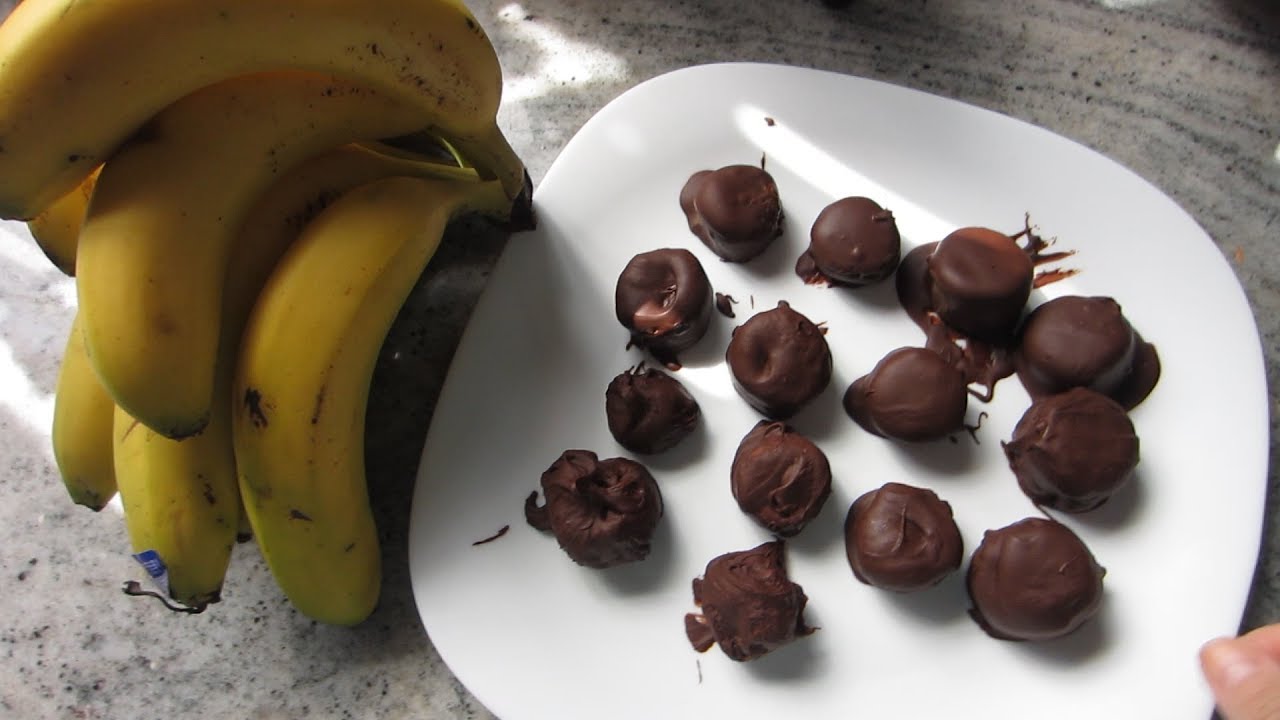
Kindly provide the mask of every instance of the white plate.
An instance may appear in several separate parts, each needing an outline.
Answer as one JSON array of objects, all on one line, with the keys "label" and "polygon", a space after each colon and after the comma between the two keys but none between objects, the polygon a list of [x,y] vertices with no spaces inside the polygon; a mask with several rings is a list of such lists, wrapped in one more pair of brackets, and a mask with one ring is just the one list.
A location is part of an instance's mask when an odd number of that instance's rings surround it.
[{"label": "white plate", "polygon": [[[414,593],[426,629],[445,661],[476,697],[504,720],[596,718],[1118,718],[1205,719],[1212,703],[1199,675],[1195,651],[1209,637],[1235,631],[1243,611],[1259,544],[1267,465],[1267,397],[1258,335],[1242,291],[1218,250],[1185,211],[1129,170],[1068,140],[1003,115],[865,79],[787,67],[735,64],[684,69],[644,83],[611,102],[573,137],[537,189],[538,231],[513,237],[489,282],[458,351],[426,442],[412,510],[410,558]],[[837,197],[871,196],[895,212],[907,248],[935,240],[962,224],[1018,231],[1025,215],[1061,248],[1075,249],[1079,275],[1047,287],[1032,300],[1069,293],[1113,295],[1164,361],[1161,383],[1133,415],[1144,453],[1137,483],[1092,516],[1066,517],[1107,569],[1104,610],[1096,620],[1069,638],[1042,644],[993,641],[969,619],[961,572],[922,595],[896,596],[859,584],[846,565],[840,527],[854,497],[889,480],[925,485],[951,502],[969,553],[985,531],[1036,513],[1003,461],[999,440],[1007,439],[1029,400],[1015,378],[1003,381],[991,405],[970,404],[970,419],[989,411],[977,438],[907,447],[868,435],[844,416],[838,400],[846,387],[892,348],[924,341],[896,303],[891,282],[859,291],[805,287],[791,271],[818,210]],[[734,664],[717,649],[697,655],[684,636],[682,616],[693,609],[690,583],[717,554],[752,547],[770,537],[737,509],[728,489],[728,466],[740,439],[759,418],[732,390],[722,356],[731,327],[781,299],[828,328],[835,368],[832,386],[793,422],[829,454],[836,487],[821,516],[787,547],[791,574],[811,598],[807,618],[820,631],[754,663]],[[579,568],[546,536],[525,524],[521,505],[547,466],[566,448],[625,456],[604,425],[603,392],[611,377],[642,359],[612,314],[617,273],[634,254],[659,247],[688,247],[702,260],[716,290],[738,298],[736,322],[719,316],[678,374],[705,412],[701,430],[670,453],[648,460],[667,502],[651,558],[606,572]],[[688,232],[676,199],[684,180],[696,170],[761,160],[778,181],[787,220],[781,241],[746,267],[720,262]],[[506,525],[511,532],[490,544],[471,545]]]}]

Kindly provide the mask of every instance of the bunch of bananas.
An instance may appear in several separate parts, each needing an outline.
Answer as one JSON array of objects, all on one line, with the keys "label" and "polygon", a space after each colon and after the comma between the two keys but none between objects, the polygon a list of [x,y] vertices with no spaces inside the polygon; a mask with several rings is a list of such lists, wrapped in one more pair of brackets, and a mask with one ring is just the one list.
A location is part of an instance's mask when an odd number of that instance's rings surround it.
[{"label": "bunch of bananas", "polygon": [[325,623],[355,624],[372,613],[380,587],[380,554],[363,471],[364,413],[376,357],[389,326],[438,245],[446,225],[460,213],[481,213],[514,230],[531,223],[528,175],[496,123],[503,80],[494,47],[461,0],[24,0],[0,26],[0,218],[23,219],[50,260],[76,279],[78,305],[57,384],[52,437],[55,457],[73,502],[99,510],[119,492],[132,549],[173,600],[196,611],[218,600],[236,537],[250,530],[283,592],[300,612]]}]

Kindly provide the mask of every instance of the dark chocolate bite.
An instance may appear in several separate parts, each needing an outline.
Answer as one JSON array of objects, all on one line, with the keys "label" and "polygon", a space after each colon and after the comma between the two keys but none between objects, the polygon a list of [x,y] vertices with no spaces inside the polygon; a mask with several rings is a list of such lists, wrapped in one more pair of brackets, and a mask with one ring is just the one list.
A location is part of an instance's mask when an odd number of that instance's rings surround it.
[{"label": "dark chocolate bite", "polygon": [[1012,335],[1020,318],[1032,287],[1034,266],[1026,251],[1010,236],[987,228],[969,227],[956,230],[943,239],[928,257],[928,271],[932,308],[946,325],[967,336],[990,342],[1001,342]]},{"label": "dark chocolate bite", "polygon": [[818,215],[811,229],[809,246],[796,263],[796,274],[808,284],[826,284],[857,287],[882,281],[893,273],[899,263],[901,251],[901,239],[893,214],[868,197],[847,197],[829,204]]},{"label": "dark chocolate bite", "polygon": [[746,262],[761,254],[773,240],[781,235],[783,216],[777,186],[771,175],[760,167],[749,165],[730,165],[714,171],[700,171],[692,175],[681,190],[680,205],[687,218],[689,229],[722,259],[731,262]]},{"label": "dark chocolate bite", "polygon": [[782,537],[791,537],[799,533],[820,511],[831,493],[832,475],[827,457],[813,442],[782,422],[761,420],[741,441],[731,465],[731,491],[741,510],[772,532]]},{"label": "dark chocolate bite", "polygon": [[1139,461],[1139,440],[1124,408],[1106,396],[1086,388],[1077,387],[1061,394],[1044,397],[1034,402],[1016,425],[1011,441],[1003,444],[1004,452],[1023,492],[1035,503],[1067,512],[1078,513],[1095,509],[1104,503],[1131,478]]},{"label": "dark chocolate bite", "polygon": [[672,375],[641,365],[617,375],[608,385],[605,395],[605,408],[608,428],[616,441],[626,449],[639,454],[653,454],[663,452],[675,446],[693,431],[701,414],[699,405],[683,385]]},{"label": "dark chocolate bite", "polygon": [[844,527],[846,553],[850,567],[858,580],[875,587],[897,592],[911,592],[931,587],[959,568],[963,559],[963,542],[950,505],[930,490],[892,482],[861,495],[850,507]]},{"label": "dark chocolate bite", "polygon": [[935,440],[962,429],[968,402],[968,391],[963,374],[938,354],[925,348],[906,347],[893,350],[880,360],[870,373],[854,381],[846,391],[843,402],[846,413],[859,425],[869,432],[883,437],[911,442]]},{"label": "dark chocolate bite", "polygon": [[1015,361],[1019,379],[1033,399],[1059,393],[1074,387],[1087,387],[1110,397],[1129,410],[1142,401],[1154,387],[1160,375],[1160,363],[1154,347],[1142,340],[1122,313],[1120,305],[1110,297],[1063,296],[1041,304],[1027,318],[1020,332]]},{"label": "dark chocolate bite", "polygon": [[753,660],[812,632],[803,619],[807,598],[802,588],[787,577],[783,541],[772,541],[750,550],[724,554],[709,562],[702,578],[694,579],[692,584],[694,603],[702,609],[700,614],[686,614],[685,619],[686,634],[696,651],[704,652],[716,643],[726,655],[736,661]]},{"label": "dark chocolate bite", "polygon": [[1042,518],[1027,518],[1003,528],[987,531],[972,557],[967,577],[967,588],[973,604],[970,615],[991,637],[1008,640],[1047,640],[1067,635],[1095,616],[1101,605],[1105,572],[1080,538],[1062,523]]},{"label": "dark chocolate bite", "polygon": [[711,286],[702,266],[693,254],[683,249],[659,249],[634,256],[619,275],[615,291],[615,310],[618,321],[630,332],[633,344],[647,349],[663,362],[675,363],[675,354],[687,349],[704,336],[710,323],[713,301]]},{"label": "dark chocolate bite", "polygon": [[624,458],[598,459],[595,453],[582,450],[566,450],[540,477],[546,504],[538,507],[536,491],[527,498],[524,507],[527,522],[538,530],[552,532],[560,546],[575,563],[592,568],[606,568],[641,560],[648,556],[652,537],[663,512],[663,500],[657,484],[650,472],[640,463]]},{"label": "dark chocolate bite", "polygon": [[792,416],[826,388],[832,375],[832,357],[822,329],[803,315],[792,309],[786,301],[780,301],[775,309],[756,314],[734,330],[726,352],[726,358],[735,389],[753,408],[770,418],[784,420]]}]

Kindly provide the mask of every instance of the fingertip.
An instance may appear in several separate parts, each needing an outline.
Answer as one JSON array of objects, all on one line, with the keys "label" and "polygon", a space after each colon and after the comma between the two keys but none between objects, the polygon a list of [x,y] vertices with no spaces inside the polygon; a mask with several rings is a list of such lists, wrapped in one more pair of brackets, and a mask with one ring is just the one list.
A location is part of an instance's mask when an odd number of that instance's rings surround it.
[{"label": "fingertip", "polygon": [[1237,686],[1247,682],[1260,668],[1259,658],[1243,643],[1236,638],[1223,637],[1211,640],[1202,646],[1200,652],[1200,661],[1205,675],[1210,685],[1216,689]]}]

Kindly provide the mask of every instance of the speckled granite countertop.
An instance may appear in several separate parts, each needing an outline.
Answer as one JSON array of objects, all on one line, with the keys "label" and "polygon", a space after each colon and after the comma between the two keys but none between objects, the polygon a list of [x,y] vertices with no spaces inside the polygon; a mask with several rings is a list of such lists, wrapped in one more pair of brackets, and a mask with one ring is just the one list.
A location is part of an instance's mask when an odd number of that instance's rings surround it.
[{"label": "speckled granite countertop", "polygon": [[[1108,155],[1163,189],[1192,214],[1229,258],[1251,302],[1263,339],[1273,415],[1269,515],[1260,567],[1244,627],[1280,620],[1280,509],[1276,505],[1276,389],[1280,374],[1280,84],[1280,7],[1267,0],[947,0],[857,0],[849,10],[828,10],[817,0],[644,2],[635,0],[470,0],[470,5],[495,41],[509,81],[502,123],[537,183],[571,135],[600,107],[638,82],[680,67],[716,61],[749,60],[809,66],[880,79],[975,104],[1041,125]],[[121,580],[138,577],[118,515],[90,513],[70,504],[55,474],[47,433],[51,393],[74,298],[73,287],[34,252],[0,261],[0,376],[4,389],[0,412],[4,461],[0,476],[0,718],[352,717],[491,718],[442,665],[417,617],[410,589],[405,547],[412,480],[426,427],[455,343],[502,241],[447,244],[397,323],[380,367],[369,417],[372,492],[386,543],[383,602],[371,620],[356,629],[325,628],[297,615],[281,597],[252,545],[238,547],[221,605],[198,617],[171,615],[120,593]]]}]

